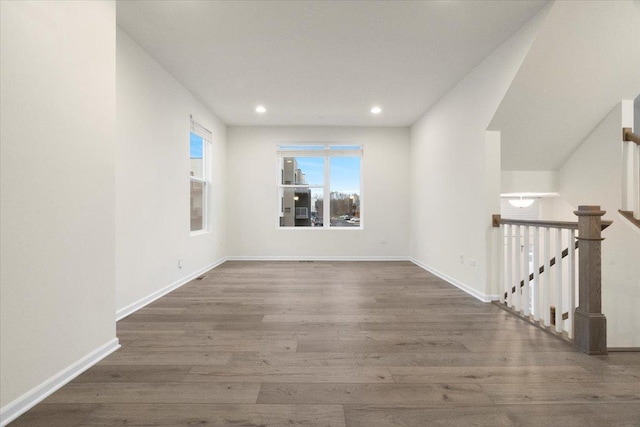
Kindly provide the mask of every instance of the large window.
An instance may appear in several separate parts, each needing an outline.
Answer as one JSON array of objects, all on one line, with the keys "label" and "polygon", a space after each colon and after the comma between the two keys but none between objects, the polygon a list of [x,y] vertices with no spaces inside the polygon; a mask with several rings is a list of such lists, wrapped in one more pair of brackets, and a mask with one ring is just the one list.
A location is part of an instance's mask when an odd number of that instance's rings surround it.
[{"label": "large window", "polygon": [[190,229],[192,233],[199,232],[207,231],[207,214],[209,183],[208,157],[212,138],[212,133],[201,125],[191,118],[190,145]]},{"label": "large window", "polygon": [[284,227],[362,227],[361,172],[362,146],[316,145],[299,145],[297,146],[279,146],[278,151],[278,186],[279,226]]}]

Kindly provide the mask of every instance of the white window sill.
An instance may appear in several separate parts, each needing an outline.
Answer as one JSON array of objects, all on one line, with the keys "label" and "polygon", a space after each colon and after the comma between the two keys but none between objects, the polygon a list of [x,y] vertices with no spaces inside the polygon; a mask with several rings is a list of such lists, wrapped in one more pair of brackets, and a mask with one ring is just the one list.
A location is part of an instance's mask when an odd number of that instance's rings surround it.
[{"label": "white window sill", "polygon": [[356,230],[360,231],[363,230],[363,226],[355,227],[309,227],[303,226],[297,227],[293,226],[285,227],[281,226],[277,226],[277,229],[282,230]]}]

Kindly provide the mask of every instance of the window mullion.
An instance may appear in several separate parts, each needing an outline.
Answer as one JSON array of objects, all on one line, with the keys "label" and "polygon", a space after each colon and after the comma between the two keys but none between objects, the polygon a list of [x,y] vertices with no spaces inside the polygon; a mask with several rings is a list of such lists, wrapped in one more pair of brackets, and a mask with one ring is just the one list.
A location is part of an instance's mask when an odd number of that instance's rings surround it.
[{"label": "window mullion", "polygon": [[324,175],[323,198],[323,228],[329,228],[330,224],[330,187],[329,180],[330,176],[329,163],[329,157],[327,152],[324,158]]}]

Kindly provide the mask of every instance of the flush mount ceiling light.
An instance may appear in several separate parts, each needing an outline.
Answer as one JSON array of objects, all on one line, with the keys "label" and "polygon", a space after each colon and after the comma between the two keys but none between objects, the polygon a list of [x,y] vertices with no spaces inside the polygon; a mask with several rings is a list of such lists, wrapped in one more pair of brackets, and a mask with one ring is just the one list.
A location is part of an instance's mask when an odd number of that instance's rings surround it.
[{"label": "flush mount ceiling light", "polygon": [[262,105],[258,105],[255,109],[256,112],[260,114],[262,114],[266,112],[266,108]]},{"label": "flush mount ceiling light", "polygon": [[373,106],[370,111],[373,114],[380,114],[382,110],[379,106]]},{"label": "flush mount ceiling light", "polygon": [[521,195],[519,199],[509,199],[509,202],[512,206],[520,208],[525,208],[530,206],[534,203],[534,199],[529,199],[531,198],[524,199]]}]

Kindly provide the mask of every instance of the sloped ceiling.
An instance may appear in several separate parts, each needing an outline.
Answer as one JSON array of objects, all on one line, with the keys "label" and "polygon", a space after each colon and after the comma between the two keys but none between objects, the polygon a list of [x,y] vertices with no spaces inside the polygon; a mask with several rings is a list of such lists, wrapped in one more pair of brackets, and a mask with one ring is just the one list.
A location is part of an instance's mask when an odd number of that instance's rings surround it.
[{"label": "sloped ceiling", "polygon": [[553,4],[548,16],[490,125],[489,129],[502,131],[502,151],[501,161],[503,170],[558,170],[595,126],[623,99],[634,99],[640,92],[640,8],[637,2],[593,1],[560,1]]},{"label": "sloped ceiling", "polygon": [[[247,1],[123,1],[117,1],[117,24],[186,87],[225,122],[231,125],[362,125],[409,126],[470,71],[544,7],[547,1]],[[259,116],[253,111],[257,104],[265,104],[268,113]],[[373,104],[379,104],[383,110],[379,116],[372,116],[369,111]]]}]

